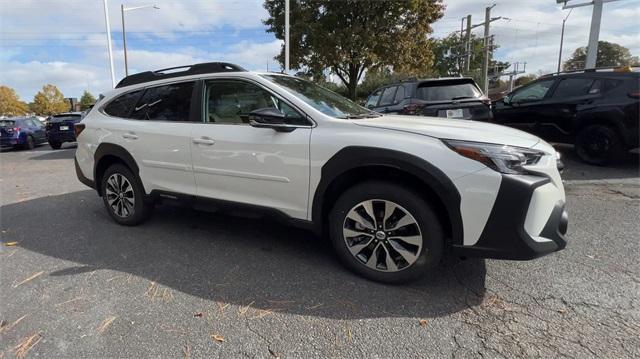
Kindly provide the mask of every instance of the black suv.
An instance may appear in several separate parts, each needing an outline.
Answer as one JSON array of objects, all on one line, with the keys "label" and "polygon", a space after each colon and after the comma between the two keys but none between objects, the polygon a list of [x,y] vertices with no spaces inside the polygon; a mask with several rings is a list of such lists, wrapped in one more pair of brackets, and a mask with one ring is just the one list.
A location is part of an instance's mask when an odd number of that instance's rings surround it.
[{"label": "black suv", "polygon": [[500,124],[515,127],[537,135],[550,142],[575,144],[575,149],[580,158],[590,164],[603,165],[620,158],[626,150],[637,148],[639,139],[640,73],[628,70],[613,70],[609,69],[547,75],[514,91],[495,103],[493,107],[493,121]]},{"label": "black suv", "polygon": [[381,113],[393,113],[409,115],[418,115],[449,118],[454,119],[481,120],[487,120],[491,119],[490,101],[481,91],[472,78],[437,78],[435,79],[411,79],[377,89],[368,98],[365,107]]}]

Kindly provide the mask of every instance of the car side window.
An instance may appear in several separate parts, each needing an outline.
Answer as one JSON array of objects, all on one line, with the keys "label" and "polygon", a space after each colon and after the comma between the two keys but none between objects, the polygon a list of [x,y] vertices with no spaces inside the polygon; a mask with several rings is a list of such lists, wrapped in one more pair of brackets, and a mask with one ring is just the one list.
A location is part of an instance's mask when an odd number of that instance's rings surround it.
[{"label": "car side window", "polygon": [[116,117],[124,118],[128,118],[138,100],[144,91],[142,90],[135,91],[123,94],[113,100],[104,107],[103,111],[108,115]]},{"label": "car side window", "polygon": [[39,128],[43,127],[39,120],[35,119],[30,119],[30,121],[33,127],[38,128]]},{"label": "car side window", "polygon": [[154,87],[146,89],[145,93],[135,106],[131,114],[131,118],[142,120],[159,121],[186,122],[190,120],[190,115],[191,100],[194,86],[194,82],[188,82],[184,83],[177,83]]},{"label": "car side window", "polygon": [[545,80],[539,81],[515,92],[510,98],[510,102],[514,103],[523,102],[530,102],[542,100],[546,94],[552,86],[555,80],[551,79],[549,80]]},{"label": "car side window", "polygon": [[385,106],[393,104],[396,92],[397,86],[393,86],[385,89],[381,97],[380,103],[379,106]]},{"label": "car side window", "polygon": [[397,104],[403,101],[405,97],[405,90],[404,86],[398,86],[397,91],[395,95],[394,104]]},{"label": "car side window", "polygon": [[376,107],[381,95],[382,91],[382,89],[376,91],[371,95],[370,95],[365,105],[365,107],[369,108],[373,108]]},{"label": "car side window", "polygon": [[249,113],[257,109],[272,108],[276,108],[285,115],[285,123],[295,125],[310,125],[305,117],[289,105],[265,89],[257,85],[242,81],[211,81],[207,83],[205,101],[205,122],[219,124],[238,124],[240,125],[249,123]]},{"label": "car side window", "polygon": [[[570,97],[583,96],[589,94],[594,84],[594,79],[588,78],[568,78],[560,81],[553,94],[551,98],[566,98]],[[599,93],[599,87],[594,88],[595,93]]]}]

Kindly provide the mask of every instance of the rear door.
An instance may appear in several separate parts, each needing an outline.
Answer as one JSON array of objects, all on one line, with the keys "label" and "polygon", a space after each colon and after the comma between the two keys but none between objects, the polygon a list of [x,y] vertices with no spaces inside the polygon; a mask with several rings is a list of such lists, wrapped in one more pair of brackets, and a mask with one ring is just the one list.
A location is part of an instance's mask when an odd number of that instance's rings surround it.
[{"label": "rear door", "polygon": [[388,113],[392,112],[392,108],[394,104],[396,93],[398,86],[390,86],[383,89],[379,102],[377,106],[374,110],[381,113]]},{"label": "rear door", "polygon": [[37,119],[35,118],[31,118],[26,120],[27,121],[31,124],[31,126],[35,140],[39,143],[47,141],[46,140],[46,133],[44,125]]},{"label": "rear door", "polygon": [[104,125],[112,134],[112,138],[129,152],[137,162],[141,178],[147,192],[154,190],[187,194],[195,194],[195,183],[191,163],[190,141],[194,118],[198,118],[197,114],[192,117],[193,106],[199,114],[192,100],[195,95],[196,82],[180,82],[151,87],[122,95],[104,108],[104,112],[113,117]]}]

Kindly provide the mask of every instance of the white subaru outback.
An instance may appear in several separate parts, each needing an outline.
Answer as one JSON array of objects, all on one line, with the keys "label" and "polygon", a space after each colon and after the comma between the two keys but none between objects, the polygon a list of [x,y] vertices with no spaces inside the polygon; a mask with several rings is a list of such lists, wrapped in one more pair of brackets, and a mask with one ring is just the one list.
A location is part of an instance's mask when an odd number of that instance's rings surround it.
[{"label": "white subaru outback", "polygon": [[443,255],[523,260],[535,258],[564,248],[568,220],[565,210],[565,194],[557,165],[558,155],[550,145],[527,133],[500,126],[469,121],[422,117],[382,115],[368,110],[336,94],[303,79],[280,74],[250,72],[229,63],[207,63],[128,76],[100,100],[76,128],[78,146],[75,157],[77,175],[81,182],[97,190],[111,218],[123,225],[138,225],[148,217],[155,203],[168,199],[185,201],[197,207],[242,207],[257,210],[329,237],[341,261],[353,271],[376,281],[399,282],[416,278],[438,263]]}]

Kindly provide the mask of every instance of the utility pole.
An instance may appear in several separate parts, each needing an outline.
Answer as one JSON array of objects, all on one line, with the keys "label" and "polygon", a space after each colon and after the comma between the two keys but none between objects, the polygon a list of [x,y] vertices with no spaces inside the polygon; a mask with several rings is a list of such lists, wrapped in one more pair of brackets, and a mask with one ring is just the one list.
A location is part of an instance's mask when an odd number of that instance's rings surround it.
[{"label": "utility pole", "polygon": [[461,18],[460,40],[460,52],[457,57],[458,61],[458,73],[461,75],[463,71],[464,67],[464,63],[465,57],[463,51],[466,51],[466,46],[464,38],[464,22],[465,18]]},{"label": "utility pole", "polygon": [[563,19],[562,26],[560,44],[559,55],[558,60],[557,73],[560,73],[561,67],[562,56],[563,46],[563,40],[565,27],[565,23],[571,14],[572,10],[571,8],[567,16]]},{"label": "utility pole", "polygon": [[289,0],[285,0],[285,72],[289,73],[290,65],[290,60],[289,56],[290,48],[290,40],[289,36],[290,26],[290,21],[289,17],[290,9],[290,4]]},{"label": "utility pole", "polygon": [[517,62],[513,64],[513,70],[507,73],[502,73],[497,76],[509,76],[509,86],[508,90],[510,93],[513,89],[514,81],[514,77],[519,74],[525,73],[526,71],[526,62],[523,63],[524,65],[522,70],[519,70],[519,68],[520,62]]},{"label": "utility pole", "polygon": [[128,76],[128,63],[127,54],[126,41],[125,20],[124,11],[125,13],[125,8],[123,4],[121,4],[121,8],[122,26],[123,46],[124,56],[125,72],[125,76]]},{"label": "utility pole", "polygon": [[105,19],[108,46],[108,50],[110,65],[110,72],[111,76],[112,88],[115,88],[116,84],[115,78],[114,65],[113,57],[112,44],[109,19],[108,8],[107,0],[103,0]]},{"label": "utility pole", "polygon": [[484,94],[487,95],[488,93],[488,87],[489,83],[488,78],[488,70],[490,59],[489,60],[490,52],[490,40],[489,36],[490,32],[491,12],[491,9],[497,5],[493,4],[492,6],[486,7],[485,11],[484,34],[484,49],[482,76],[483,76],[483,86]]},{"label": "utility pole", "polygon": [[465,63],[465,72],[468,73],[470,69],[471,55],[472,44],[471,41],[471,25],[472,17],[471,15],[467,15],[466,20],[466,51],[465,56],[466,54]]}]

